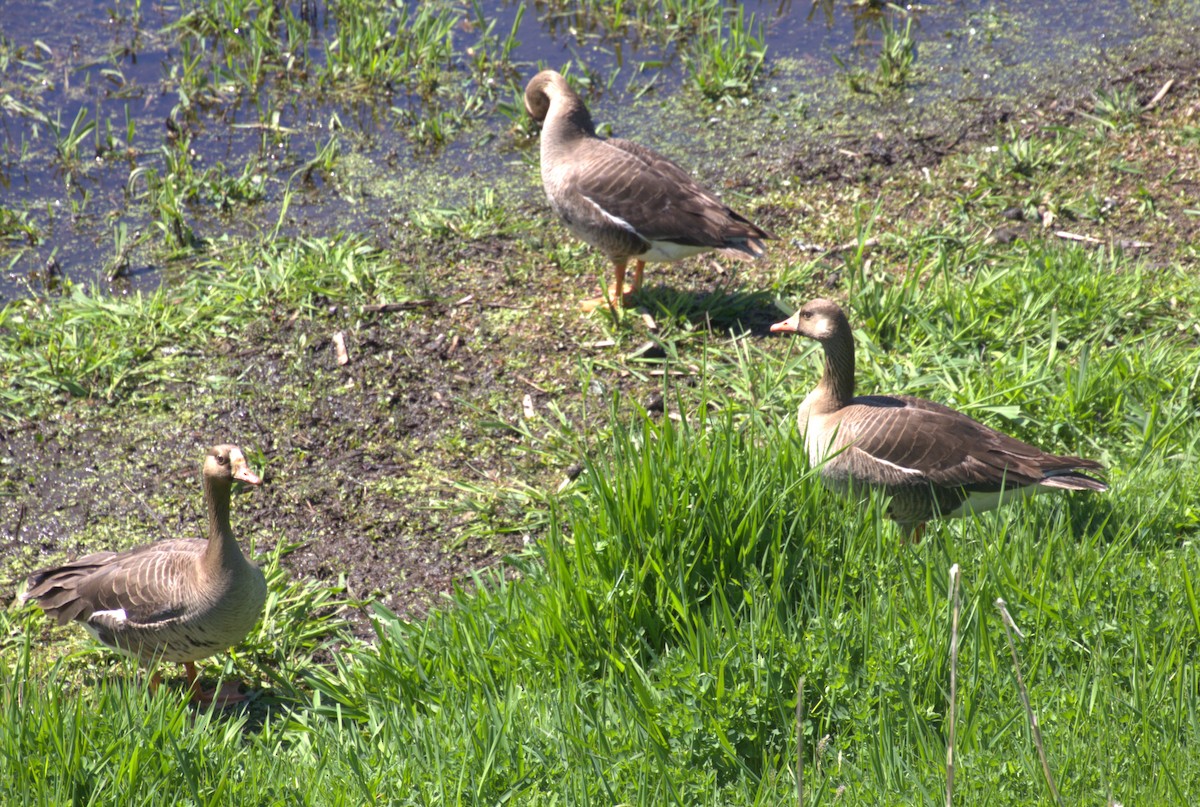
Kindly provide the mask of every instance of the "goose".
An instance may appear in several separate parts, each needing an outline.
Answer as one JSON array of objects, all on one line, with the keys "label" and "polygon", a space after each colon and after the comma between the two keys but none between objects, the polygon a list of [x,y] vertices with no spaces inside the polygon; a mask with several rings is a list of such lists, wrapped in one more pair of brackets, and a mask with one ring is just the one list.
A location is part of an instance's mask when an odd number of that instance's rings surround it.
[{"label": "goose", "polygon": [[854,483],[879,490],[890,497],[888,514],[913,541],[920,540],[925,523],[938,517],[960,517],[996,508],[1002,503],[1052,490],[1106,491],[1106,483],[1083,472],[1104,472],[1104,466],[1094,460],[1051,454],[997,431],[943,404],[904,395],[854,396],[855,357],[851,326],[839,305],[826,299],[816,299],[804,305],[789,318],[770,327],[772,332],[800,334],[820,342],[824,353],[824,370],[820,381],[799,406],[798,419],[811,463],[828,487],[846,495]]},{"label": "goose", "polygon": [[[551,207],[572,233],[605,254],[614,266],[615,282],[603,297],[582,303],[585,312],[606,304],[618,307],[641,286],[645,262],[671,262],[710,250],[741,259],[760,258],[765,252],[763,241],[775,237],[723,204],[714,194],[697,183],[676,163],[646,147],[624,140],[597,136],[588,108],[562,75],[551,69],[537,73],[526,85],[524,103],[530,117],[542,124],[540,159],[542,182]],[[635,260],[632,285],[624,287],[628,261]]]},{"label": "goose", "polygon": [[[203,464],[203,486],[207,517],[207,539],[181,538],[164,540],[120,552],[101,551],[58,566],[35,571],[29,578],[25,598],[35,600],[47,615],[64,624],[71,619],[78,622],[101,643],[153,667],[159,660],[184,664],[190,692],[203,702],[233,703],[246,699],[239,693],[198,689],[195,662],[225,650],[243,639],[256,622],[264,606],[267,588],[262,571],[245,558],[232,532],[229,517],[231,488],[234,479],[255,487],[262,483],[236,445],[218,445],[209,450]],[[160,680],[156,671],[151,680],[152,689]]]}]

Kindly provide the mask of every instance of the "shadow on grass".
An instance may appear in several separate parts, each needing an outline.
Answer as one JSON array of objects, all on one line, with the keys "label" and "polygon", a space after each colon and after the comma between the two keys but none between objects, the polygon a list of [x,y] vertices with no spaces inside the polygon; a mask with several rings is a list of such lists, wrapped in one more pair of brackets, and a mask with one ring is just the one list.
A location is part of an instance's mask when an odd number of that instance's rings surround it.
[{"label": "shadow on grass", "polygon": [[684,291],[661,285],[642,288],[634,299],[635,304],[646,309],[655,317],[687,322],[714,332],[750,333],[755,336],[768,336],[770,325],[785,318],[783,311],[777,307],[775,298],[771,293],[763,291],[730,291],[725,288],[718,288],[711,291]]}]

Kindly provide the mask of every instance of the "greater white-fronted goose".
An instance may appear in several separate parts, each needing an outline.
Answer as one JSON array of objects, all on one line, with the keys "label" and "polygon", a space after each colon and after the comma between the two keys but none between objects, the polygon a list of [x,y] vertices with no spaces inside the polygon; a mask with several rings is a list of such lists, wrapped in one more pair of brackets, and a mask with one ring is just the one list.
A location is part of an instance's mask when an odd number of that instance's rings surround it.
[{"label": "greater white-fronted goose", "polygon": [[[603,252],[614,264],[615,281],[605,297],[583,303],[586,312],[606,303],[619,306],[640,287],[645,262],[669,262],[712,250],[741,259],[758,258],[765,253],[763,241],[775,237],[729,208],[672,161],[650,149],[622,139],[606,139],[597,135],[588,109],[561,74],[550,69],[533,76],[525,90],[525,106],[531,118],[542,123],[540,158],[542,182],[552,208],[575,235]],[[624,285],[626,265],[635,259],[633,282],[627,290]]]},{"label": "greater white-fronted goose", "polygon": [[889,516],[917,541],[926,522],[937,517],[958,517],[991,509],[1004,502],[1051,490],[1107,490],[1106,484],[1081,471],[1103,472],[1101,463],[1077,457],[1053,455],[992,429],[947,406],[905,395],[854,396],[855,357],[851,326],[838,304],[819,298],[806,304],[788,319],[771,327],[772,332],[792,332],[817,340],[824,350],[824,370],[821,380],[800,405],[798,416],[809,458],[829,487],[846,494],[854,484],[879,489],[890,497]]},{"label": "greater white-fronted goose", "polygon": [[98,552],[59,566],[40,570],[30,576],[26,599],[35,599],[45,612],[63,625],[69,620],[79,621],[99,642],[152,666],[161,661],[184,663],[190,690],[202,700],[229,703],[245,698],[237,693],[217,693],[197,689],[195,661],[225,650],[243,639],[257,621],[266,600],[266,584],[261,570],[245,558],[232,532],[229,517],[231,487],[234,480],[257,486],[262,480],[252,472],[240,448],[232,445],[219,445],[210,449],[203,464],[203,482],[207,519],[207,539],[185,538],[164,540],[121,552]]}]

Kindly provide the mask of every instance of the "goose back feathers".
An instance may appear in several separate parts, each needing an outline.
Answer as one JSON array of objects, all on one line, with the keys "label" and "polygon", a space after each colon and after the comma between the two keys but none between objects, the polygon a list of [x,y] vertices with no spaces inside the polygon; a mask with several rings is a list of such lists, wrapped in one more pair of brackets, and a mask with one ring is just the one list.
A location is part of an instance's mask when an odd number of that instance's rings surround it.
[{"label": "goose back feathers", "polygon": [[235,539],[229,521],[230,490],[234,479],[253,485],[261,484],[236,446],[224,445],[211,448],[202,467],[207,517],[207,539],[169,539],[122,552],[100,552],[31,574],[26,598],[36,600],[45,612],[60,623],[77,620],[103,644],[148,663],[160,660],[189,663],[223,651],[243,639],[257,620],[267,597],[263,573],[246,559]]},{"label": "goose back feathers", "polygon": [[[589,111],[561,74],[548,69],[532,77],[525,90],[525,106],[531,117],[543,125],[541,140],[541,175],[550,206],[576,236],[600,250],[616,265],[619,282],[629,260],[666,262],[713,250],[738,258],[757,258],[765,253],[764,240],[775,237],[723,204],[716,196],[693,180],[679,165],[650,149],[623,139],[606,139],[597,135]],[[640,281],[640,263],[634,286]]]},{"label": "goose back feathers", "polygon": [[1084,472],[1103,472],[1101,463],[1082,458],[1048,453],[986,426],[949,407],[908,395],[854,395],[854,344],[850,325],[840,307],[830,301],[817,299],[805,305],[790,318],[771,327],[774,332],[794,332],[818,340],[824,351],[824,372],[815,389],[803,401],[797,414],[810,460],[830,487],[844,493],[857,484],[879,489],[891,498],[889,516],[909,531],[936,517],[957,517],[994,508],[1003,502],[1051,490],[1107,490],[1105,483]]}]

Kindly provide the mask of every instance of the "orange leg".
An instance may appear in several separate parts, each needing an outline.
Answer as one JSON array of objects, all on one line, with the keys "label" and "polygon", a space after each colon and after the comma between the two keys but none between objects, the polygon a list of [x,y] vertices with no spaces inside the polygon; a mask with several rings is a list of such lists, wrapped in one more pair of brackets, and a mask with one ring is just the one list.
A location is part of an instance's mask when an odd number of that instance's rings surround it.
[{"label": "orange leg", "polygon": [[623,307],[625,299],[631,295],[640,285],[644,262],[638,260],[635,266],[634,283],[630,288],[625,287],[625,277],[627,262],[623,261],[614,262],[614,283],[605,289],[605,295],[598,298],[586,300],[581,303],[581,308],[585,313],[589,313],[602,306],[607,306],[612,309],[617,309]]},{"label": "orange leg", "polygon": [[200,703],[214,703],[223,708],[230,705],[246,701],[249,697],[239,691],[236,685],[231,688],[223,686],[218,689],[210,689],[199,686],[197,682],[198,674],[194,662],[185,662],[184,667],[191,695]]},{"label": "orange leg", "polygon": [[615,264],[615,278],[613,286],[606,291],[606,296],[611,307],[622,307],[624,302],[625,290],[624,284],[626,265],[625,261],[620,261]]},{"label": "orange leg", "polygon": [[643,272],[645,265],[645,261],[641,260],[636,260],[635,263],[633,282],[631,286],[630,293],[636,292],[641,288],[643,276]]}]

